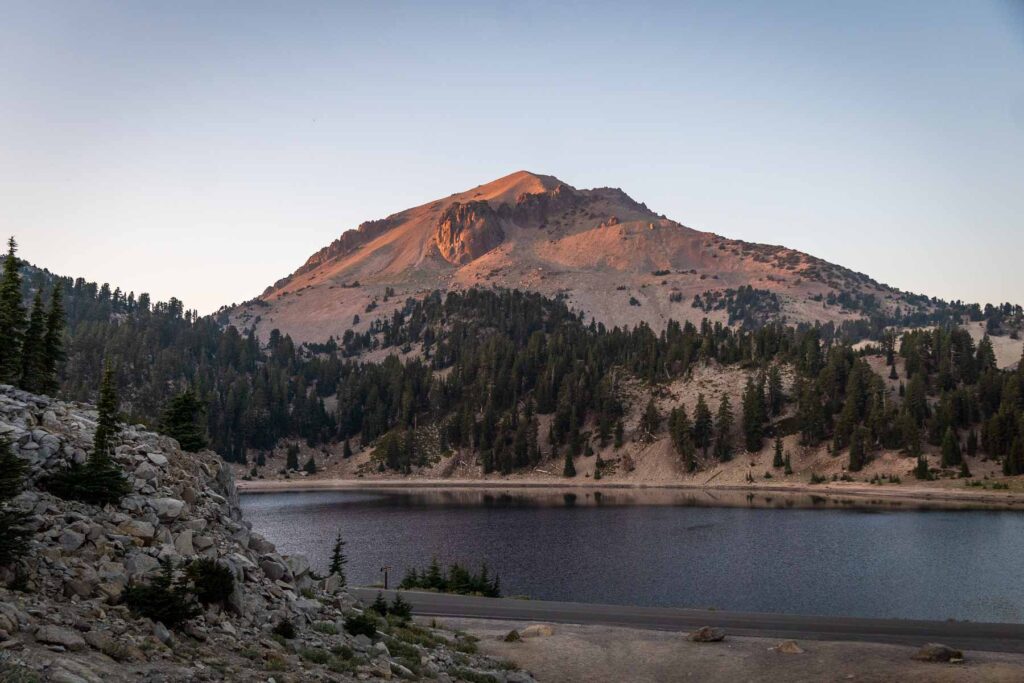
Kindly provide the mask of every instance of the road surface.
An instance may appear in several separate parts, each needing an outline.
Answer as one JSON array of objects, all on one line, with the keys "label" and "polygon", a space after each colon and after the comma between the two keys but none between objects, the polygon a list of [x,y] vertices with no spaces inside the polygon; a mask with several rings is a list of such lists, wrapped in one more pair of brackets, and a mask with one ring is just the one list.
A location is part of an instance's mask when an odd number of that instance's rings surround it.
[{"label": "road surface", "polygon": [[[730,612],[712,610],[627,606],[464,596],[415,591],[402,591],[403,597],[412,604],[417,616],[490,619],[515,621],[583,624],[685,632],[704,626],[721,627],[730,635],[779,639],[801,639],[866,642],[918,646],[928,642],[938,642],[960,649],[1024,653],[1024,625],[952,621],[929,621]],[[365,602],[371,602],[378,592],[377,588],[353,588],[353,592]],[[384,591],[386,598],[393,599],[394,591]]]}]

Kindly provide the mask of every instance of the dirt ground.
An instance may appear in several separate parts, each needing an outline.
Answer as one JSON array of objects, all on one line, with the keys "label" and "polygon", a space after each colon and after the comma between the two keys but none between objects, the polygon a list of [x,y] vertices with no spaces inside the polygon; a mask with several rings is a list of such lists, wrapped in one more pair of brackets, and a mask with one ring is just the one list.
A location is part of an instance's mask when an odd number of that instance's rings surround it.
[{"label": "dirt ground", "polygon": [[732,683],[765,681],[808,682],[836,681],[921,683],[966,682],[1018,682],[1024,680],[1024,655],[967,651],[963,664],[921,663],[910,658],[917,649],[905,646],[823,641],[800,641],[804,654],[783,654],[772,650],[780,641],[754,638],[728,637],[721,643],[690,643],[684,634],[598,626],[552,625],[554,635],[528,638],[518,642],[504,642],[504,636],[513,629],[521,629],[528,624],[518,622],[445,618],[442,623],[478,636],[481,652],[514,662],[533,673],[541,682],[584,681],[591,683],[661,683],[675,681],[691,681]]}]

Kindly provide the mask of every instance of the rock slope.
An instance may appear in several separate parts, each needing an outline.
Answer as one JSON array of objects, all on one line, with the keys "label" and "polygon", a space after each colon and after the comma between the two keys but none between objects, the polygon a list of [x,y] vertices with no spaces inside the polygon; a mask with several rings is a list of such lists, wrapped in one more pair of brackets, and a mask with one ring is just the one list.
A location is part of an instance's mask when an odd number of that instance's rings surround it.
[{"label": "rock slope", "polygon": [[[305,556],[283,556],[242,518],[231,471],[214,452],[182,453],[176,441],[136,426],[125,426],[114,456],[127,474],[134,490],[116,506],[98,507],[62,500],[36,487],[42,477],[71,461],[84,462],[95,430],[95,412],[88,407],[60,402],[0,385],[0,431],[11,443],[15,453],[31,464],[26,489],[13,502],[27,512],[32,535],[30,550],[19,567],[0,570],[0,680],[107,681],[281,681],[393,679],[532,681],[531,676],[475,654],[475,645],[464,637],[414,624],[379,621],[375,638],[345,632],[344,618],[363,612],[357,600],[338,585],[338,577],[316,578]],[[209,607],[176,632],[132,613],[124,604],[125,587],[152,578],[165,558],[180,564],[198,557],[212,558],[231,570],[236,585],[225,605]],[[295,637],[286,639],[273,630],[285,620],[295,626]]]}]

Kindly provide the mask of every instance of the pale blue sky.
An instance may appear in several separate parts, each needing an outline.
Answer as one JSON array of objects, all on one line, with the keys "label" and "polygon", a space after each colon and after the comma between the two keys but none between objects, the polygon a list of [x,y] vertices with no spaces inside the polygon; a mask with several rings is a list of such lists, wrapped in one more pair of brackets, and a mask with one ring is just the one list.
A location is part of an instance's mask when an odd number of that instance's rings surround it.
[{"label": "pale blue sky", "polygon": [[80,275],[165,298],[174,294],[203,312],[254,296],[348,227],[523,169],[552,174],[577,187],[618,186],[650,207],[691,226],[732,237],[799,248],[903,288],[947,298],[1024,301],[1024,10],[1012,0],[892,2],[468,2],[264,3],[50,2],[0,2],[0,234],[16,233],[25,258],[65,274]]}]

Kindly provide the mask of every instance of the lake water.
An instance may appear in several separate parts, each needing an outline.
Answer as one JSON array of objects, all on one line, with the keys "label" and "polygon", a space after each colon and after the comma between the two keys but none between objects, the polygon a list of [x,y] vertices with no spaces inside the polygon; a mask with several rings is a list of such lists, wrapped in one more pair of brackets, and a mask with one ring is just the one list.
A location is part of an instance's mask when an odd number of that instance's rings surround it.
[{"label": "lake water", "polygon": [[851,500],[801,496],[685,493],[661,490],[588,492],[582,491],[378,489],[374,490],[245,494],[241,501],[248,520],[284,553],[305,552],[317,569],[325,570],[335,534],[340,531],[347,542],[349,582],[359,586],[381,582],[380,567],[391,565],[393,584],[411,567],[423,567],[435,556],[444,564],[456,561],[475,567],[483,560],[500,575],[504,595],[525,595],[538,599],[806,614],[1009,622],[1024,623],[1024,514],[1018,512],[920,509],[890,504],[865,507]]}]

